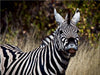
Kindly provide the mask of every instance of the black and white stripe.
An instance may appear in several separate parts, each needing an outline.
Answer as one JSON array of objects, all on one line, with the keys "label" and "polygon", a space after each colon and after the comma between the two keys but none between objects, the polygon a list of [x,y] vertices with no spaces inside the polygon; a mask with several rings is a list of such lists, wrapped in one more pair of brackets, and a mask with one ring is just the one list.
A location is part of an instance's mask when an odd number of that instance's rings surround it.
[{"label": "black and white stripe", "polygon": [[[1,49],[0,50],[4,50],[5,51],[1,53],[5,56],[3,57],[7,59],[6,60],[4,60],[5,64],[4,62],[5,71],[4,69],[4,75],[15,75],[15,74],[19,75],[23,75],[27,74],[26,75],[30,74],[37,75],[41,75],[48,74],[46,75],[55,74],[60,74],[66,69],[66,65],[67,67],[69,60],[68,62],[69,58],[67,58],[63,57],[59,51],[58,50],[54,42],[55,41],[51,41],[48,45],[42,48],[41,47],[36,49],[37,50],[26,53],[21,53],[18,51],[17,51],[14,53],[11,52],[11,50],[4,48],[6,47],[1,46]],[[8,58],[12,57],[11,56],[12,55],[13,58],[12,59],[12,61],[9,60],[11,59],[8,59]],[[17,58],[15,57],[19,56],[17,59],[14,59],[15,58]],[[10,64],[8,63],[9,61],[12,62]],[[19,52],[19,55],[16,53]]]},{"label": "black and white stripe", "polygon": [[54,38],[55,33],[52,33],[52,34],[46,37],[42,42],[40,46],[43,47],[44,47],[50,43],[50,40],[51,42]]},{"label": "black and white stripe", "polygon": [[[60,16],[61,15],[57,13],[55,9],[54,8],[55,17],[57,22],[61,22],[58,24],[60,24],[54,33],[46,38],[47,39],[43,40],[41,45],[36,49],[32,51],[28,52],[25,52],[27,53],[21,51],[18,47],[7,44],[7,45],[0,46],[1,63],[1,75],[60,75],[64,74],[69,62],[71,56],[71,52],[69,52],[70,48],[71,50],[73,49],[75,53],[75,50],[77,50],[78,44],[78,36],[77,32],[78,28],[74,25],[73,27],[70,22],[69,26],[66,21],[62,21],[65,20]],[[72,19],[74,22],[78,22],[76,21],[75,20],[75,15],[74,18]],[[80,14],[77,14],[78,13],[80,12],[76,12],[76,16]],[[73,56],[73,51],[72,54]],[[76,19],[77,21],[77,18]]]},{"label": "black and white stripe", "polygon": [[16,46],[14,46],[9,44],[8,44],[1,45],[7,49],[10,49],[15,51],[18,50],[16,51],[21,51],[21,49]]}]

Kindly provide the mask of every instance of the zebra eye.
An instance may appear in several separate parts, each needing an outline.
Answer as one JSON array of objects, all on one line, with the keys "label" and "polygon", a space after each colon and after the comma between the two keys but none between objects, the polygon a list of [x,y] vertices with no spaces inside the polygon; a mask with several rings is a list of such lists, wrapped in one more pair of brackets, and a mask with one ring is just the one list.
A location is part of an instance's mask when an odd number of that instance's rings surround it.
[{"label": "zebra eye", "polygon": [[62,32],[64,31],[60,30],[60,34],[64,33]]}]

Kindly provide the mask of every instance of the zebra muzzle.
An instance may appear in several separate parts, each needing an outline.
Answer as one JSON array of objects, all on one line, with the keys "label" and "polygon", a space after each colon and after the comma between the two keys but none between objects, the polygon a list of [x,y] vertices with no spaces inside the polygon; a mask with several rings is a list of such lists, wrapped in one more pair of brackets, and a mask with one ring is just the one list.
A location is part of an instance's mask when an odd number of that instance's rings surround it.
[{"label": "zebra muzzle", "polygon": [[77,52],[76,51],[76,50],[72,48],[67,51],[72,54]]},{"label": "zebra muzzle", "polygon": [[78,48],[74,43],[70,43],[67,47],[67,51],[72,54],[77,53],[75,52],[79,49]]}]

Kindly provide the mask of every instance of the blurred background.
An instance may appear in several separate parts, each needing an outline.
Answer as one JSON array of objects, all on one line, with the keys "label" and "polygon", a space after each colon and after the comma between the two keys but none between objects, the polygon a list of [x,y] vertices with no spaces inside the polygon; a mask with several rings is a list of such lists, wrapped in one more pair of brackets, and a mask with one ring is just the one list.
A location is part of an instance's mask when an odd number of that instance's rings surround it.
[{"label": "blurred background", "polygon": [[[69,68],[67,72],[70,75],[82,75],[81,72],[82,71],[83,75],[99,75],[100,73],[100,46],[99,48],[100,44],[100,2],[98,1],[80,1],[82,0],[76,1],[69,1],[63,0],[65,1],[53,0],[48,1],[50,0],[38,1],[38,0],[36,1],[1,1],[0,18],[0,44],[9,44],[17,46],[26,52],[31,50],[39,46],[39,45],[44,38],[52,33],[56,28],[58,26],[55,21],[53,10],[56,8],[58,13],[60,13],[64,18],[68,11],[71,11],[71,19],[77,7],[78,9],[79,7],[81,14],[80,21],[78,22],[77,27],[79,28],[80,32],[79,31],[80,40],[79,44],[80,46],[79,48],[80,50],[77,55],[72,61],[72,63],[75,58],[77,63],[78,60],[81,66],[79,66],[80,68],[73,67],[78,64],[74,62],[72,68]],[[79,74],[78,72],[79,68],[81,70]],[[85,64],[83,64],[83,62],[88,62]],[[74,70],[73,74],[72,74],[71,70],[73,71]],[[80,55],[81,58],[77,57]],[[83,57],[83,61],[81,61],[82,59]],[[89,63],[90,65],[88,68]],[[86,73],[83,72],[84,70]],[[95,58],[95,63],[94,61]],[[90,63],[91,61],[91,64]],[[92,73],[93,72],[95,73]]]}]

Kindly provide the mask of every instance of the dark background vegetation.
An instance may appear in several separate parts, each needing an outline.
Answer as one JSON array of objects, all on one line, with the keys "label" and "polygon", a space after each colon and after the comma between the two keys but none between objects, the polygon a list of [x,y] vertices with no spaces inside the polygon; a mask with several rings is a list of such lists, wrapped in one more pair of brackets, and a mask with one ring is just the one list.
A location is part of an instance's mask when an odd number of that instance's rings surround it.
[{"label": "dark background vegetation", "polygon": [[45,38],[45,36],[49,35],[54,31],[57,26],[54,16],[53,9],[56,8],[59,13],[64,17],[68,11],[71,11],[71,17],[72,17],[77,7],[78,9],[79,7],[81,14],[80,21],[77,25],[80,30],[79,36],[80,34],[80,40],[83,41],[87,41],[93,45],[94,43],[95,42],[99,40],[100,36],[100,2],[98,1],[64,1],[51,0],[49,1],[1,1],[1,5],[0,14],[1,12],[0,21],[0,44],[5,43],[9,43],[9,40],[14,38],[15,36],[18,39],[22,39],[27,40],[27,37],[33,34],[34,32],[35,36],[34,37],[39,40]]}]

